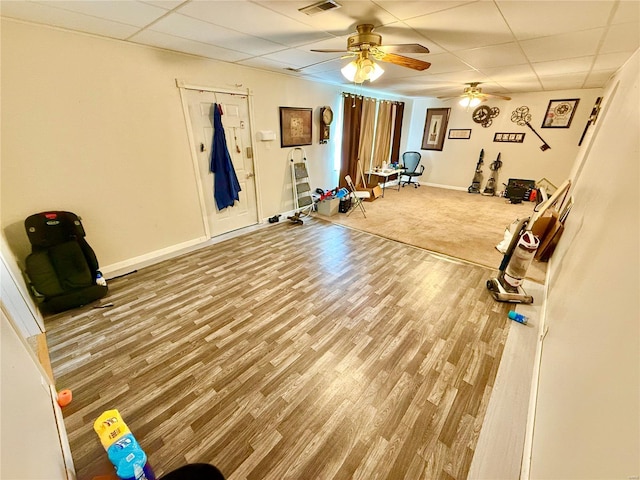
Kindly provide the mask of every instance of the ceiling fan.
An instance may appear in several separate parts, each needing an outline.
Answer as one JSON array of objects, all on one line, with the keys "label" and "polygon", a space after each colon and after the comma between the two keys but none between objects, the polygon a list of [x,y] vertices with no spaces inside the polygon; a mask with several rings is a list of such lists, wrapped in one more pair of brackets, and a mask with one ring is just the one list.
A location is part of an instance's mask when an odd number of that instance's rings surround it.
[{"label": "ceiling fan", "polygon": [[370,24],[361,24],[356,27],[357,33],[348,37],[346,50],[322,49],[314,49],[310,51],[328,53],[348,53],[347,57],[352,56],[358,57],[342,69],[342,73],[351,81],[361,83],[365,80],[376,80],[383,72],[382,68],[377,65],[374,60],[386,62],[421,71],[429,68],[431,63],[397,54],[399,53],[429,53],[429,49],[419,44],[398,44],[382,45],[382,36],[373,32],[374,26]]},{"label": "ceiling fan", "polygon": [[485,101],[490,97],[500,98],[506,100],[511,100],[511,97],[492,93],[483,93],[481,88],[479,86],[482,82],[469,82],[461,95],[454,97],[436,97],[439,99],[445,100],[453,98],[461,97],[460,104],[467,107],[474,107]]}]

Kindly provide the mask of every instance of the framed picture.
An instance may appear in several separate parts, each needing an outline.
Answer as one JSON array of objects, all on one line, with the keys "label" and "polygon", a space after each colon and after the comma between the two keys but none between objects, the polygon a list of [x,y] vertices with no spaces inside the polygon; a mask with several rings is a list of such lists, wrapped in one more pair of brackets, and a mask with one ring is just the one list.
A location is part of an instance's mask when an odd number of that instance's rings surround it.
[{"label": "framed picture", "polygon": [[510,133],[500,132],[494,134],[494,138],[493,141],[496,142],[519,143],[523,143],[525,135],[525,133]]},{"label": "framed picture", "polygon": [[426,119],[423,136],[421,150],[433,150],[442,151],[450,112],[450,108],[438,108],[434,109],[427,109]]},{"label": "framed picture", "polygon": [[471,133],[471,129],[449,129],[448,139],[470,139]]},{"label": "framed picture", "polygon": [[280,107],[280,127],[281,147],[289,147],[305,145],[312,145],[312,108]]},{"label": "framed picture", "polygon": [[575,98],[573,99],[568,99],[550,100],[543,122],[542,128],[569,128],[579,101],[580,100]]}]

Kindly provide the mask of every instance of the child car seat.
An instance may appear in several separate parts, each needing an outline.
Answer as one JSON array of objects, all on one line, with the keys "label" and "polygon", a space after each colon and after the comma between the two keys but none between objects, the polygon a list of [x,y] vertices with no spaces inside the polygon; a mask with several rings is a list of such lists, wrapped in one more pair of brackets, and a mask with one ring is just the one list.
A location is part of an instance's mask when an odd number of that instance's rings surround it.
[{"label": "child car seat", "polygon": [[62,211],[50,211],[31,215],[25,219],[25,226],[32,250],[25,260],[27,276],[35,296],[39,302],[40,308],[46,311],[58,312],[86,304],[106,295],[108,288],[98,269],[98,262],[94,252],[85,239],[85,232],[79,217],[74,213]]}]

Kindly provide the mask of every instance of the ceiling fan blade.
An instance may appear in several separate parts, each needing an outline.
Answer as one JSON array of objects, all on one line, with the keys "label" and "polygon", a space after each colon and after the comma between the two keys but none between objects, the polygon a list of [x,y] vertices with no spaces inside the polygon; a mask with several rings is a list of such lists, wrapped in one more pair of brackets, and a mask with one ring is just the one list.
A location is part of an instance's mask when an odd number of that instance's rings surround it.
[{"label": "ceiling fan blade", "polygon": [[311,49],[310,51],[314,52],[329,53],[344,53],[349,51],[345,49]]},{"label": "ceiling fan blade", "polygon": [[497,97],[506,100],[511,100],[511,97],[505,96],[499,94],[491,93],[483,93],[483,95],[491,96],[493,97]]},{"label": "ceiling fan blade", "polygon": [[430,53],[429,49],[419,44],[390,44],[378,46],[377,49],[385,53]]},{"label": "ceiling fan blade", "polygon": [[375,58],[379,60],[392,63],[401,66],[417,70],[425,70],[432,65],[428,62],[427,62],[391,53],[387,53],[381,52],[381,54],[375,55]]}]

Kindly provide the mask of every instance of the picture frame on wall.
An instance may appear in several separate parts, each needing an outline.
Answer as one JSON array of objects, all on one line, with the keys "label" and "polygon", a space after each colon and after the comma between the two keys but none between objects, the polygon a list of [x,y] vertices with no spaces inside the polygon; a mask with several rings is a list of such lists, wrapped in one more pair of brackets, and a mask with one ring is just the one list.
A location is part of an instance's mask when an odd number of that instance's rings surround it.
[{"label": "picture frame on wall", "polygon": [[569,128],[580,99],[574,98],[572,99],[566,99],[550,100],[545,116],[543,120],[542,128]]},{"label": "picture frame on wall", "polygon": [[290,107],[279,107],[280,115],[280,127],[281,147],[292,147],[312,144],[312,108]]},{"label": "picture frame on wall", "polygon": [[450,112],[450,108],[435,108],[431,109],[427,109],[425,124],[421,148],[423,150],[431,150],[442,151],[445,139]]},{"label": "picture frame on wall", "polygon": [[449,129],[448,139],[470,139],[472,129]]}]

